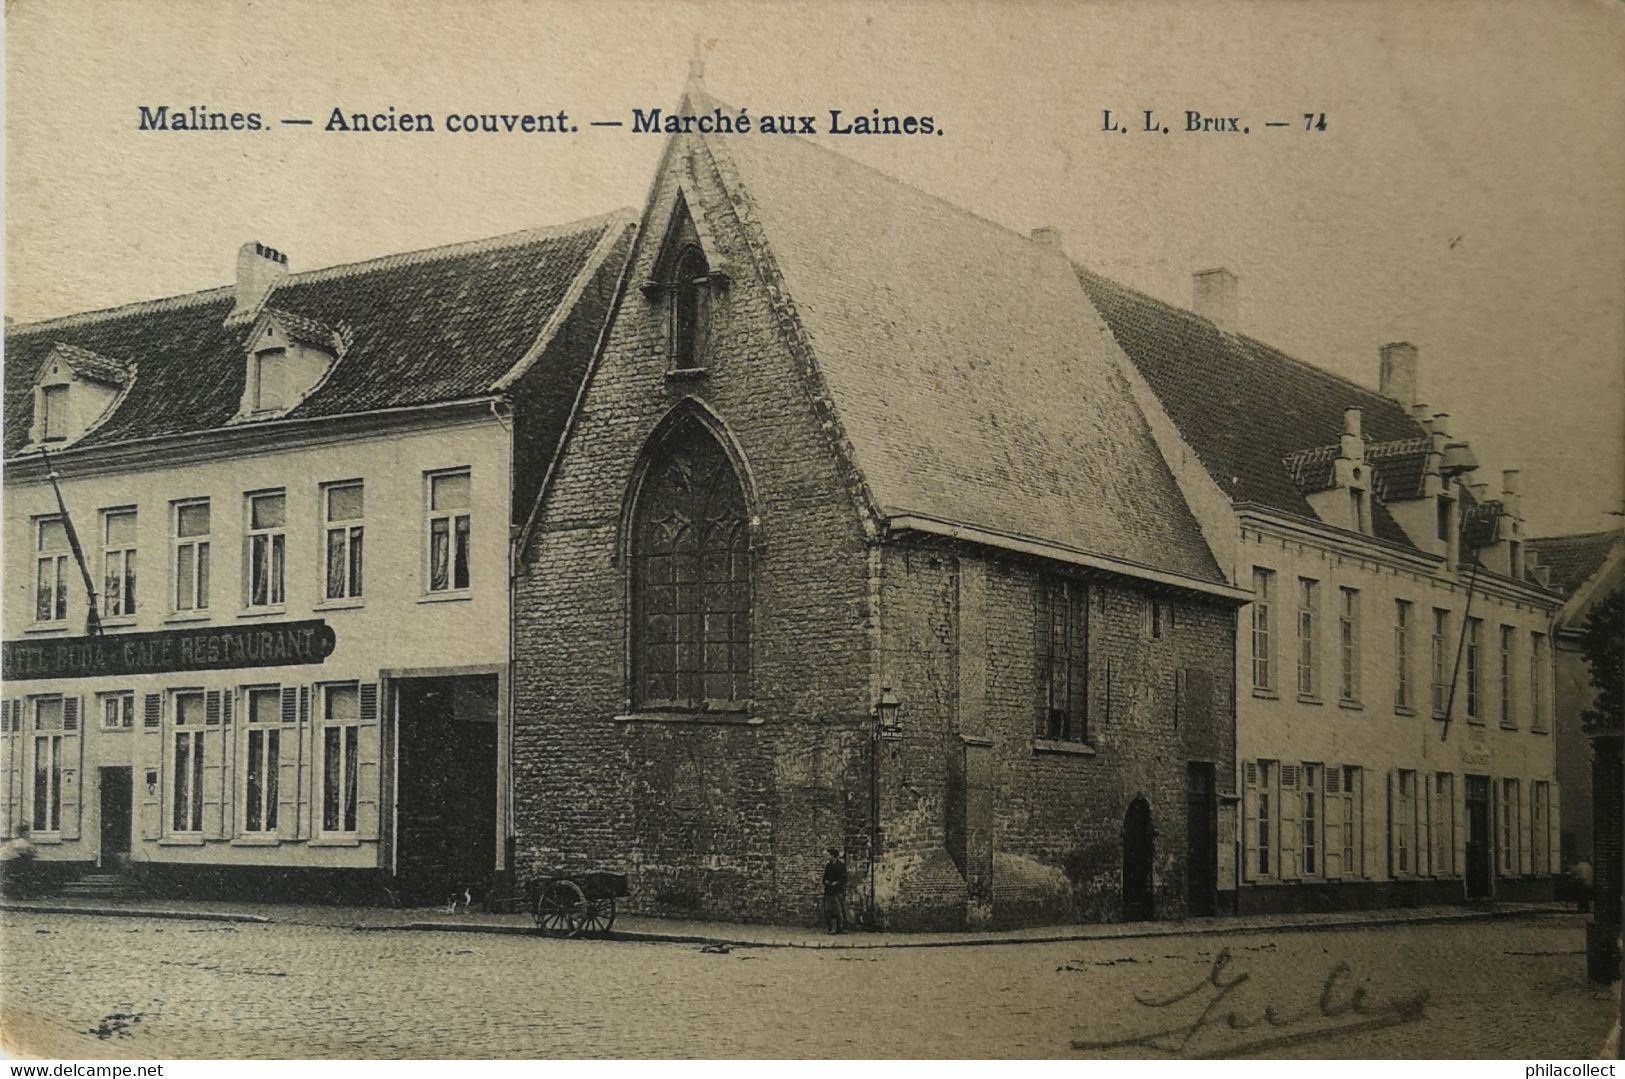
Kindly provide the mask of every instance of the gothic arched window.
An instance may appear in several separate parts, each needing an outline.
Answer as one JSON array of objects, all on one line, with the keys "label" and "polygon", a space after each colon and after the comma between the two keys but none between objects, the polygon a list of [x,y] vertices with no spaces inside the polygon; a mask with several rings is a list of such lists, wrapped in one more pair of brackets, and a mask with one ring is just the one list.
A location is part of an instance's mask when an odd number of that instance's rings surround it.
[{"label": "gothic arched window", "polygon": [[690,422],[664,443],[646,474],[635,505],[632,526],[634,699],[641,708],[742,710],[750,695],[750,587],[748,514],[741,482],[721,444],[699,425]]},{"label": "gothic arched window", "polygon": [[708,311],[708,295],[709,269],[704,256],[698,247],[690,246],[683,251],[674,265],[671,282],[673,367],[681,371],[704,366]]}]

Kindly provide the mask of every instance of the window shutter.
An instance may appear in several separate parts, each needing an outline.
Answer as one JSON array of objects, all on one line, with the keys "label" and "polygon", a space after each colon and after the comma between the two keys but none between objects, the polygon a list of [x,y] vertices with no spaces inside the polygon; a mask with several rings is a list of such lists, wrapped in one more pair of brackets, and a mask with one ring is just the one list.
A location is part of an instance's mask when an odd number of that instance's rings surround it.
[{"label": "window shutter", "polygon": [[1415,801],[1419,835],[1426,836],[1426,842],[1416,842],[1417,871],[1419,875],[1435,876],[1436,820],[1433,810],[1435,781],[1431,773],[1418,770],[1416,782],[1417,786]]},{"label": "window shutter", "polygon": [[1257,823],[1258,817],[1258,779],[1256,762],[1248,761],[1244,764],[1245,784],[1243,799],[1243,820],[1242,837],[1243,859],[1243,876],[1245,881],[1251,882],[1259,879]]},{"label": "window shutter", "polygon": [[1532,818],[1533,782],[1524,781],[1519,784],[1518,820],[1519,848],[1518,857],[1519,873],[1526,875],[1532,872],[1533,823]]},{"label": "window shutter", "polygon": [[222,710],[221,691],[211,690],[205,693],[205,726],[203,738],[203,834],[209,838],[221,838],[224,834],[223,808],[224,804],[225,741],[221,722]]},{"label": "window shutter", "polygon": [[281,732],[279,737],[277,834],[281,840],[292,840],[298,836],[297,808],[299,803],[298,786],[300,774],[300,762],[298,688],[284,685],[281,689]]},{"label": "window shutter", "polygon": [[312,815],[315,798],[314,792],[316,771],[314,763],[314,754],[317,741],[311,721],[311,687],[301,685],[299,689],[298,706],[299,739],[298,746],[298,809],[296,819],[296,837],[302,839],[308,838],[313,834]]},{"label": "window shutter", "polygon": [[1360,851],[1362,861],[1358,871],[1365,879],[1378,879],[1382,874],[1378,856],[1378,851],[1383,829],[1372,819],[1380,810],[1378,797],[1367,798],[1364,780],[1368,774],[1363,767],[1354,772],[1353,798],[1355,803],[1354,816],[1360,834],[1356,849]]},{"label": "window shutter", "polygon": [[233,726],[236,694],[235,688],[222,691],[221,707],[222,727],[221,731],[222,797],[220,837],[228,839],[237,836],[237,813],[236,781],[238,746],[237,733]]},{"label": "window shutter", "polygon": [[1279,768],[1280,795],[1278,799],[1280,822],[1278,874],[1282,879],[1297,879],[1301,874],[1301,854],[1302,850],[1300,768],[1296,765],[1281,764]]},{"label": "window shutter", "polygon": [[1388,876],[1392,879],[1399,876],[1398,847],[1398,836],[1399,824],[1396,813],[1396,776],[1394,770],[1390,770],[1387,775],[1386,791],[1388,852]]},{"label": "window shutter", "polygon": [[12,731],[14,709],[18,702],[10,699],[0,700],[0,835],[8,839],[14,835],[13,822],[15,818],[14,800],[15,788],[15,766],[13,758],[14,747],[21,740]]},{"label": "window shutter", "polygon": [[361,683],[358,695],[359,704],[357,798],[357,838],[364,840],[375,840],[379,838],[381,778],[381,726],[379,719],[377,683]]},{"label": "window shutter", "polygon": [[140,818],[142,839],[154,842],[162,837],[163,749],[162,724],[162,694],[149,692],[144,698],[142,727],[137,734],[136,764],[137,771],[133,778],[140,795]]},{"label": "window shutter", "polygon": [[1490,837],[1492,877],[1497,877],[1507,872],[1502,854],[1502,818],[1503,784],[1498,778],[1491,778],[1489,782],[1490,790]]},{"label": "window shutter", "polygon": [[64,841],[77,840],[80,836],[82,790],[81,778],[82,774],[81,699],[75,695],[63,699],[63,727],[62,732],[60,788],[61,803],[60,836]]},{"label": "window shutter", "polygon": [[1069,698],[1067,704],[1070,720],[1072,737],[1077,740],[1087,739],[1089,718],[1088,695],[1089,618],[1086,591],[1081,584],[1074,583],[1070,590],[1070,613],[1071,641],[1068,659],[1068,672]]},{"label": "window shutter", "polygon": [[1547,856],[1548,864],[1545,868],[1546,872],[1555,875],[1561,872],[1561,840],[1559,806],[1559,785],[1554,781],[1548,784],[1547,835]]},{"label": "window shutter", "polygon": [[1321,814],[1323,822],[1322,833],[1324,837],[1321,856],[1325,878],[1330,881],[1339,878],[1344,874],[1342,854],[1343,838],[1343,814],[1344,798],[1338,793],[1341,788],[1340,766],[1328,765],[1323,769],[1325,794],[1322,800]]}]

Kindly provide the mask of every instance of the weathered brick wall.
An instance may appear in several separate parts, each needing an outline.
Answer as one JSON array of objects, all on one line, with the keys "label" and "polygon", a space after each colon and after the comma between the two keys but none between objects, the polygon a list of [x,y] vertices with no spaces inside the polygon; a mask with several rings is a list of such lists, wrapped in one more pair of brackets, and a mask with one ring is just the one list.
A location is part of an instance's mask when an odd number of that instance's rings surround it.
[{"label": "weathered brick wall", "polygon": [[[922,544],[887,548],[882,596],[882,676],[903,703],[903,739],[882,747],[880,777],[883,835],[879,883],[881,918],[891,924],[1113,920],[1121,915],[1123,817],[1138,794],[1149,801],[1157,831],[1153,876],[1157,917],[1178,917],[1185,912],[1187,762],[1212,762],[1220,792],[1233,792],[1233,609],[1187,599],[1170,600],[1174,621],[1153,641],[1146,632],[1145,593],[1124,579],[1093,579],[1089,591],[1089,690],[1092,755],[1051,751],[1035,741],[1043,698],[1036,614],[1040,570],[1034,563],[946,545]],[[992,813],[991,905],[979,903],[964,866],[975,861],[960,825],[965,766],[989,742]],[[1212,682],[1207,713],[1194,715],[1189,694],[1175,723],[1175,672],[1183,668],[1205,671]]]},{"label": "weathered brick wall", "polygon": [[[632,876],[633,909],[732,918],[816,921],[824,846],[847,844],[854,882],[867,879],[869,710],[868,547],[837,455],[812,406],[801,374],[775,326],[769,294],[757,277],[706,151],[679,140],[655,189],[652,212],[633,255],[628,284],[516,583],[514,785],[517,863],[522,878],[547,868],[598,865],[621,868]],[[628,572],[620,552],[620,516],[639,453],[663,416],[690,396],[725,425],[746,468],[752,503],[752,706],[748,716],[656,720],[632,713],[627,672]],[[670,379],[665,303],[643,295],[676,197],[679,174],[689,178],[690,204],[734,276],[713,307],[706,376]]]}]

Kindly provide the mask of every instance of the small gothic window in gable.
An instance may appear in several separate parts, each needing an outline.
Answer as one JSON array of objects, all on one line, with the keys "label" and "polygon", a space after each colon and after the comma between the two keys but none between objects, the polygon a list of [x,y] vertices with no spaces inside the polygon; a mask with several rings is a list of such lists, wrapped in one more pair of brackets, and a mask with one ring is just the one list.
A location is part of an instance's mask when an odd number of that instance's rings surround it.
[{"label": "small gothic window in gable", "polygon": [[698,247],[687,247],[675,263],[670,288],[672,312],[673,367],[678,370],[691,370],[705,365],[705,346],[709,320],[708,267],[704,256]]},{"label": "small gothic window in gable", "polygon": [[69,434],[68,405],[69,386],[64,384],[42,387],[43,420],[42,429],[42,440],[46,442],[55,442],[67,440]]}]

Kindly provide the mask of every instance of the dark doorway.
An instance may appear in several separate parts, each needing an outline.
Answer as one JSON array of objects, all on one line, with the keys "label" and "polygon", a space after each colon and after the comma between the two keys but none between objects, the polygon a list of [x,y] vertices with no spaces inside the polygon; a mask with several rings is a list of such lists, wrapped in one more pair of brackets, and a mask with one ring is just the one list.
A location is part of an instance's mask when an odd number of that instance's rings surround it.
[{"label": "dark doorway", "polygon": [[1154,916],[1153,883],[1154,831],[1149,803],[1142,797],[1137,797],[1131,803],[1125,816],[1123,830],[1123,921],[1151,920]]},{"label": "dark doorway", "polygon": [[105,869],[122,869],[127,866],[132,846],[132,771],[130,767],[104,767],[99,769],[100,828],[99,865]]},{"label": "dark doorway", "polygon": [[1492,892],[1491,841],[1491,798],[1489,777],[1480,775],[1466,775],[1465,800],[1468,831],[1466,847],[1466,893],[1469,898],[1488,898]]},{"label": "dark doorway", "polygon": [[1215,766],[1211,763],[1193,762],[1188,765],[1187,796],[1187,909],[1191,916],[1208,917],[1216,914],[1217,872],[1217,814],[1215,780]]},{"label": "dark doorway", "polygon": [[466,887],[481,888],[497,868],[497,678],[492,676],[402,679],[395,683],[397,725],[396,872],[403,901],[439,904]]}]

